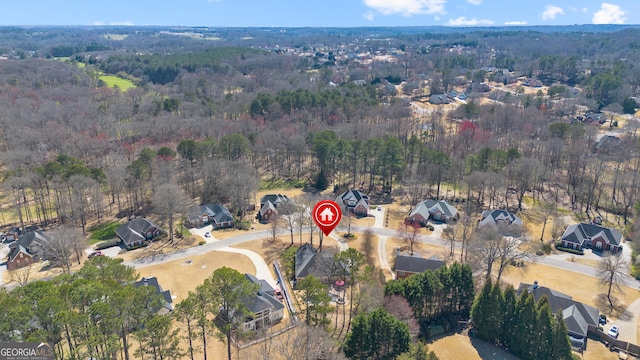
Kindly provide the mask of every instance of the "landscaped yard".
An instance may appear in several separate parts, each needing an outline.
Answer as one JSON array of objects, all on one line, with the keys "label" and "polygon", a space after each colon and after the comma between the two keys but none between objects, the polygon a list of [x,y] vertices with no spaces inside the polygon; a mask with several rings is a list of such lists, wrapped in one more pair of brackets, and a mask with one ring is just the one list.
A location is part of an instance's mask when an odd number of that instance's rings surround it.
[{"label": "landscaped yard", "polygon": [[[634,301],[640,297],[640,291],[624,286],[622,288],[624,293],[612,292],[612,297],[618,298],[617,310],[609,314],[609,307],[602,304],[598,301],[599,294],[606,293],[606,289],[598,285],[598,280],[589,276],[567,271],[544,265],[543,264],[529,264],[524,268],[508,267],[502,277],[501,281],[512,284],[517,289],[518,285],[522,282],[530,284],[537,280],[540,286],[544,286],[567,294],[572,296],[574,300],[597,307],[606,315],[615,319],[619,316],[619,312]],[[575,284],[570,286],[567,284]]]},{"label": "landscaped yard", "polygon": [[216,251],[212,251],[204,254],[156,265],[149,266],[137,269],[140,277],[157,277],[160,284],[164,290],[170,290],[174,300],[174,305],[182,300],[187,296],[189,291],[192,291],[214,272],[218,268],[225,266],[235,269],[241,273],[246,273],[255,274],[255,268],[250,260],[245,256],[240,254]]},{"label": "landscaped yard", "polygon": [[89,245],[97,243],[101,241],[110,240],[116,237],[115,230],[124,223],[121,222],[115,221],[111,222],[103,223],[91,226],[87,230],[90,234],[88,240]]}]

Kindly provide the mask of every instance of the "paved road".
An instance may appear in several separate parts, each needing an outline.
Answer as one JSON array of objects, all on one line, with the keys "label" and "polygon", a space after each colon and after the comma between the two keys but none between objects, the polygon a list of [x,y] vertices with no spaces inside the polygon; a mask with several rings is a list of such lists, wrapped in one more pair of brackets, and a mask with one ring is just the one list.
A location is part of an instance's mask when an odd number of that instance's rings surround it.
[{"label": "paved road", "polygon": [[[394,280],[395,278],[395,274],[391,268],[388,261],[386,247],[386,243],[389,236],[378,234],[378,255],[381,268],[390,272]],[[377,232],[384,229],[384,220],[387,209],[382,206],[380,211],[376,210],[371,212],[375,219],[372,231]]]}]

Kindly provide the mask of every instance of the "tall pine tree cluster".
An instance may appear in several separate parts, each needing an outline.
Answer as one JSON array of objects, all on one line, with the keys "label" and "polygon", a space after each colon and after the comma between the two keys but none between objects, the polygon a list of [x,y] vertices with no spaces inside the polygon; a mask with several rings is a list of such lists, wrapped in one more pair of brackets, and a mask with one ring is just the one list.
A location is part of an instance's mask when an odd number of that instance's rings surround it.
[{"label": "tall pine tree cluster", "polygon": [[[421,326],[422,335],[428,337],[426,330],[430,322],[446,319],[451,321],[448,323],[457,323],[457,319],[468,319],[474,297],[474,285],[471,267],[466,264],[455,263],[448,267],[443,267],[434,272],[429,270],[406,278],[387,282],[385,286],[385,296],[398,295],[405,297],[413,310],[416,318]],[[446,323],[448,321],[440,321]]]},{"label": "tall pine tree cluster", "polygon": [[544,297],[536,304],[533,295],[525,291],[518,298],[514,288],[510,286],[503,292],[498,283],[494,284],[489,280],[484,286],[481,292],[475,301],[471,312],[476,336],[481,339],[494,343],[501,343],[517,356],[524,360],[571,359],[572,353],[566,327],[560,310],[554,317],[551,312],[548,300]]}]

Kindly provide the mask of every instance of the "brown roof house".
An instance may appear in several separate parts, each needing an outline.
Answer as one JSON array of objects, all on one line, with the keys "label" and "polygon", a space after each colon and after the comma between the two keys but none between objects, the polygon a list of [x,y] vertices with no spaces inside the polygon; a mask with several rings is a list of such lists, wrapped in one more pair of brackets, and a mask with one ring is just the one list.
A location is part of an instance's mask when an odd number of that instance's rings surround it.
[{"label": "brown roof house", "polygon": [[13,270],[25,267],[41,259],[41,243],[49,241],[52,239],[45,233],[37,230],[35,231],[28,232],[19,237],[17,241],[10,244],[9,248],[9,252],[7,260],[7,270]]},{"label": "brown roof house", "polygon": [[434,271],[446,265],[445,261],[440,260],[436,255],[429,258],[425,258],[421,257],[416,254],[412,255],[402,255],[399,250],[397,250],[395,264],[396,279],[403,279],[415,274],[421,273],[430,270]]},{"label": "brown roof house", "polygon": [[137,218],[129,221],[127,224],[123,225],[116,229],[116,234],[121,241],[125,249],[130,250],[147,245],[148,241],[158,236],[163,232],[160,227],[153,222],[145,218]]},{"label": "brown roof house", "polygon": [[367,216],[369,212],[369,197],[361,192],[353,189],[350,189],[345,192],[337,196],[336,203],[344,209],[351,212],[357,216]]},{"label": "brown roof house", "polygon": [[598,250],[608,250],[612,252],[616,252],[620,249],[622,240],[622,233],[615,229],[608,228],[593,224],[580,223],[569,226],[565,231],[561,238],[562,244],[565,247],[576,249],[592,248]]}]

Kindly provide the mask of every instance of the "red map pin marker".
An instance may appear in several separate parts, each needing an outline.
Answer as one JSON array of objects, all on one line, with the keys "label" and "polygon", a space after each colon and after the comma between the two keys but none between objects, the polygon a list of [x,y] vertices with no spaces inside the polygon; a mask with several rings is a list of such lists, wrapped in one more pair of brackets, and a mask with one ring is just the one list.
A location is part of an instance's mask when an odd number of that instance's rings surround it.
[{"label": "red map pin marker", "polygon": [[339,206],[335,201],[329,200],[324,200],[317,203],[314,208],[312,214],[314,220],[318,227],[322,230],[324,234],[328,236],[331,231],[337,226],[342,216],[342,212]]}]

